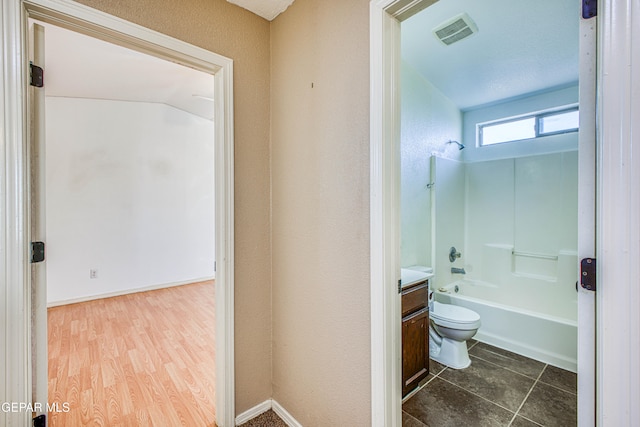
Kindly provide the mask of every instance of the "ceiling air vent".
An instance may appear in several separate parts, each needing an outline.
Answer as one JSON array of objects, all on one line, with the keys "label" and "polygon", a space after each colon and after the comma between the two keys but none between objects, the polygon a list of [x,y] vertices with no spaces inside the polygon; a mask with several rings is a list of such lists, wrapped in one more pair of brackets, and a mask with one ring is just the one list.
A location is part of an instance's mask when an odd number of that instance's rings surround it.
[{"label": "ceiling air vent", "polygon": [[450,45],[468,37],[478,32],[478,28],[474,21],[465,13],[463,13],[445,22],[434,29],[433,31],[436,37],[445,45]]}]

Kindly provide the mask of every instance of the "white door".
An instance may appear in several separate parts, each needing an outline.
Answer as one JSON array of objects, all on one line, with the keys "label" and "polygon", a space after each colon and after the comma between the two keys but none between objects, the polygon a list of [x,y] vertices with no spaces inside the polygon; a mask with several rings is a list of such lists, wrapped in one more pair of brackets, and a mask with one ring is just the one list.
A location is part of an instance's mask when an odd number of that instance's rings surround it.
[{"label": "white door", "polygon": [[[581,18],[580,27],[580,60],[579,85],[580,121],[579,125],[578,204],[578,259],[595,258],[596,165],[596,38],[596,17],[587,19]],[[585,289],[578,284],[578,398],[578,426],[595,426],[595,406],[596,402],[595,389],[595,351],[596,347],[595,330],[595,317],[596,313],[595,292]]]},{"label": "white door", "polygon": [[[31,242],[45,242],[45,128],[44,124],[45,88],[34,86],[38,77],[37,67],[44,68],[44,27],[34,23],[30,28],[30,55],[32,82],[29,93],[30,119],[30,143],[29,147]],[[48,371],[47,330],[46,261],[31,263],[31,297],[32,319],[31,323],[32,379],[32,401],[34,405],[34,416],[47,413]]]}]

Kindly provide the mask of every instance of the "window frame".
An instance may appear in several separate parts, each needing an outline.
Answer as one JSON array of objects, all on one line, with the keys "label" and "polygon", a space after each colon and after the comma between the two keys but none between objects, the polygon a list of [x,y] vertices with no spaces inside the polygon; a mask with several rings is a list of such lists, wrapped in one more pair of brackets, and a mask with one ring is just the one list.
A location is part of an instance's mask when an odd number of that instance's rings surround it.
[{"label": "window frame", "polygon": [[[541,132],[541,121],[547,117],[578,111],[579,112],[578,104],[555,109],[551,109],[533,113],[485,122],[476,124],[477,129],[477,133],[476,137],[477,147],[485,147],[498,145],[515,142],[537,139],[543,137],[568,133],[577,132],[579,127],[565,129],[549,132]],[[484,127],[495,126],[529,119],[534,118],[534,136],[531,138],[522,138],[488,144],[483,144],[483,131]]]}]

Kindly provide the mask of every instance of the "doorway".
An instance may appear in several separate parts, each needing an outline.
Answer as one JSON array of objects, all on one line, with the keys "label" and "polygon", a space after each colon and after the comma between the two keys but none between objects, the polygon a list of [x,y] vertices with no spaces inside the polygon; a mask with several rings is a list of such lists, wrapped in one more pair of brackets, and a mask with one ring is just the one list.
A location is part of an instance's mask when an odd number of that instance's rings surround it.
[{"label": "doorway", "polygon": [[[30,161],[26,147],[28,131],[27,102],[28,62],[22,49],[29,42],[26,36],[27,18],[37,19],[107,40],[210,73],[214,75],[216,98],[215,136],[216,206],[216,311],[218,318],[216,325],[216,342],[217,422],[221,425],[232,425],[234,417],[233,332],[233,126],[232,60],[75,3],[43,0],[36,5],[30,2],[3,2],[3,14],[5,21],[3,36],[12,49],[5,51],[6,58],[14,60],[11,72],[3,73],[7,99],[13,100],[12,108],[4,111],[10,132],[4,133],[11,148],[4,159],[16,170],[9,175],[13,192],[2,194],[15,201],[8,204],[11,208],[2,214],[15,219],[17,226],[12,229],[11,246],[4,246],[12,256],[4,265],[13,289],[7,300],[7,306],[16,308],[6,314],[15,321],[14,329],[6,339],[16,344],[5,360],[7,366],[11,367],[12,377],[6,377],[7,384],[12,384],[8,397],[18,401],[32,401],[32,396],[39,393],[31,385],[30,342],[37,342],[38,330],[30,330],[27,319],[34,305],[28,295],[30,281],[24,264],[31,239],[26,224],[30,224],[30,213],[27,208],[29,183],[26,173],[16,172],[27,170]],[[29,412],[5,414],[6,420],[22,424]]]},{"label": "doorway", "polygon": [[[384,321],[384,317],[394,319],[400,318],[397,303],[397,282],[400,277],[399,267],[404,266],[400,246],[386,246],[381,242],[401,242],[400,183],[401,120],[400,102],[395,94],[400,92],[399,76],[405,77],[405,71],[401,70],[401,24],[421,10],[443,6],[446,2],[425,2],[379,1],[372,5],[372,51],[381,56],[372,57],[372,218],[372,357],[375,366],[377,360],[386,368],[373,384],[373,400],[389,402],[380,411],[373,410],[373,418],[381,417],[387,423],[399,423],[401,418],[397,393],[400,369],[392,358],[385,362],[390,350],[381,344],[392,345],[401,342],[397,328]],[[595,188],[594,172],[595,140],[593,123],[595,123],[595,75],[594,71],[595,33],[592,23],[580,20],[580,58],[589,57],[593,61],[587,68],[583,62],[580,67],[580,88],[574,91],[575,99],[580,92],[580,154],[577,164],[587,189],[580,189],[580,201],[586,209],[593,212]],[[593,412],[595,383],[594,342],[594,295],[578,291],[579,316],[584,316],[580,322],[582,345],[591,342],[578,350],[578,367],[581,385],[579,385],[583,420],[579,424],[589,425],[593,423]],[[470,139],[460,141],[460,135],[441,135],[436,131],[426,137],[445,136],[440,149],[454,156],[468,146]],[[594,234],[588,236],[582,235],[577,252],[581,257],[594,255]],[[447,256],[439,253],[423,261],[413,260],[410,264],[424,265],[432,261],[431,267],[438,267],[437,256]],[[464,229],[466,220],[465,213],[456,211],[452,214],[461,221],[455,223]],[[421,187],[432,186],[438,192],[438,182],[428,175]],[[593,224],[593,214],[578,218],[581,224]],[[376,333],[382,332],[380,346],[376,347]],[[579,3],[569,5],[575,8],[574,16],[578,17]],[[461,182],[462,200],[465,193],[465,177]],[[378,320],[375,315],[379,308],[385,314]],[[440,265],[440,273],[451,274],[448,270]],[[453,197],[460,192],[444,190]],[[385,183],[387,187],[377,186],[378,179]],[[428,163],[429,154],[420,160]],[[424,51],[424,57],[429,59],[429,52]],[[430,230],[438,234],[438,226]],[[447,165],[441,165],[440,170],[447,169]],[[466,238],[463,230],[462,241]],[[519,259],[519,269],[523,267]]]},{"label": "doorway", "polygon": [[[45,91],[45,203],[47,257],[46,261],[49,350],[49,402],[58,405],[49,410],[49,425],[85,424],[101,419],[108,424],[120,422],[137,424],[162,417],[201,426],[215,423],[214,179],[213,76],[170,62],[44,23],[32,21],[44,31],[46,83],[40,91]],[[68,411],[55,410],[67,403]]]}]

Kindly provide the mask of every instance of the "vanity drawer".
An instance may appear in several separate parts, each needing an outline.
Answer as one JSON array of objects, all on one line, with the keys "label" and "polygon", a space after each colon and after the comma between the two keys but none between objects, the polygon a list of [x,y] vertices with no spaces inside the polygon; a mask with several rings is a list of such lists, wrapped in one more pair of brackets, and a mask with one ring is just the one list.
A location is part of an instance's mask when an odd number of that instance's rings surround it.
[{"label": "vanity drawer", "polygon": [[401,302],[402,308],[402,317],[404,317],[427,306],[428,304],[428,279],[402,291],[402,298]]}]

